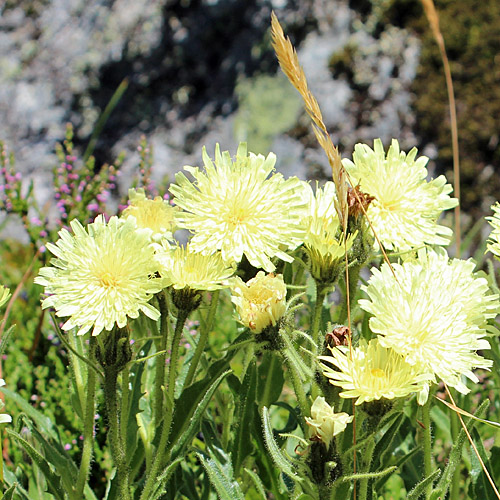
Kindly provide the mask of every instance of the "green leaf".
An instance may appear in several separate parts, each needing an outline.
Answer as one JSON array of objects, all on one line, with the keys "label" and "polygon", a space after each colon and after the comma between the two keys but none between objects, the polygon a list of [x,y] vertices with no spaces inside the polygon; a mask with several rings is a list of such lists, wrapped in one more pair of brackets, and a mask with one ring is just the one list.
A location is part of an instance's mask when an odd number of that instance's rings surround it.
[{"label": "green leaf", "polygon": [[[478,458],[473,450],[471,452],[471,464],[472,468],[471,472],[472,484],[472,493],[475,498],[483,500],[497,500],[498,498],[494,491]],[[481,458],[491,477],[492,467],[495,463],[495,458],[498,462],[499,457],[498,448],[496,448],[495,457],[492,455],[489,460],[478,432],[474,429],[471,433],[473,438],[473,441]]]},{"label": "green leaf", "polygon": [[282,473],[286,474],[291,478],[298,481],[303,480],[297,476],[291,463],[282,451],[275,441],[269,415],[269,411],[267,407],[263,407],[262,412],[262,416],[264,435],[265,442],[268,450],[273,460]]},{"label": "green leaf", "polygon": [[223,450],[218,449],[216,454],[213,450],[209,450],[209,456],[199,453],[196,454],[207,472],[211,482],[216,490],[220,500],[244,500],[243,492],[234,478],[230,454],[226,454]]},{"label": "green leaf", "polygon": [[416,485],[407,495],[406,500],[417,500],[423,494],[424,494],[428,486],[433,484],[439,477],[441,473],[441,469],[436,469],[435,471]]},{"label": "green leaf", "polygon": [[35,448],[18,434],[10,429],[6,429],[8,433],[17,439],[26,452],[38,467],[45,477],[50,494],[51,493],[59,500],[65,500],[65,496],[64,491],[61,485],[61,478],[53,472],[48,462]]},{"label": "green leaf", "polygon": [[27,491],[18,483],[18,479],[14,473],[7,468],[4,463],[3,471],[5,484],[10,487],[14,487],[16,495],[17,495],[16,500],[19,498],[22,500],[31,500]]},{"label": "green leaf", "polygon": [[[462,451],[466,438],[466,434],[463,428],[462,428],[459,433],[457,438],[450,453],[448,463],[443,472],[443,474],[438,483],[435,489],[436,497],[440,496],[444,497],[450,485],[450,482],[456,468],[460,463],[462,455]],[[478,408],[475,413],[465,424],[470,431],[474,428],[478,421],[480,421],[485,414],[489,406],[490,402],[487,398]],[[475,459],[475,454],[473,452],[474,457]]]},{"label": "green leaf", "polygon": [[171,459],[175,460],[184,451],[184,447],[191,442],[200,426],[202,416],[212,397],[219,385],[225,377],[231,373],[231,370],[227,370],[214,379],[207,378],[199,381],[184,389],[176,403],[173,418],[173,427],[169,449],[171,452]]},{"label": "green leaf", "polygon": [[[393,464],[397,469],[401,468],[403,464],[413,458],[421,449],[420,447],[415,447],[414,449],[402,456]],[[390,476],[384,476],[376,481],[374,487],[377,492],[382,486],[383,486]]]},{"label": "green leaf", "polygon": [[[142,379],[145,366],[144,362],[132,364],[129,375],[129,383],[131,387],[129,393],[129,398],[127,408],[122,408],[122,419],[126,419],[127,424],[126,431],[126,448],[130,466],[136,449],[139,436],[139,428],[136,416],[141,412],[139,405],[141,399],[144,394],[142,390]],[[150,341],[141,349],[145,354],[149,352],[152,342]]]},{"label": "green leaf", "polygon": [[259,476],[253,471],[247,468],[244,468],[245,471],[250,477],[254,483],[258,492],[262,498],[262,500],[267,500],[267,497],[264,486]]},{"label": "green leaf", "polygon": [[374,470],[378,470],[379,468],[387,465],[386,454],[392,454],[392,444],[399,430],[403,421],[407,417],[402,413],[398,413],[393,416],[395,417],[393,422],[378,441],[373,452],[372,467]]},{"label": "green leaf", "polygon": [[56,427],[54,426],[49,417],[46,416],[36,409],[17,393],[5,387],[2,387],[2,391],[7,397],[11,401],[15,402],[23,412],[27,414],[37,425],[40,430],[49,437],[60,442]]},{"label": "green leaf", "polygon": [[70,457],[64,449],[63,446],[58,443],[53,444],[47,441],[41,433],[33,425],[29,425],[30,429],[35,439],[42,445],[45,457],[49,463],[53,465],[55,469],[59,474],[66,491],[72,491],[77,479],[78,471],[77,467]]},{"label": "green leaf", "polygon": [[15,491],[15,485],[12,485],[6,490],[2,496],[2,500],[12,500],[14,491]]},{"label": "green leaf", "polygon": [[248,367],[240,389],[236,405],[235,417],[234,421],[236,425],[233,433],[234,437],[231,448],[231,453],[233,460],[234,475],[238,476],[242,464],[245,458],[251,454],[254,449],[249,431],[252,427],[252,423],[255,412],[255,407],[257,380],[257,372],[255,359],[253,360]]},{"label": "green leaf", "polygon": [[279,358],[273,353],[269,352],[265,352],[262,361],[257,370],[257,402],[260,407],[264,406],[269,407],[279,399],[283,388],[284,380],[284,373],[282,364]]},{"label": "green leaf", "polygon": [[184,457],[179,457],[168,465],[157,479],[157,483],[158,483],[156,488],[153,492],[149,500],[157,500],[164,492],[164,486],[168,481],[178,465],[184,460]]}]

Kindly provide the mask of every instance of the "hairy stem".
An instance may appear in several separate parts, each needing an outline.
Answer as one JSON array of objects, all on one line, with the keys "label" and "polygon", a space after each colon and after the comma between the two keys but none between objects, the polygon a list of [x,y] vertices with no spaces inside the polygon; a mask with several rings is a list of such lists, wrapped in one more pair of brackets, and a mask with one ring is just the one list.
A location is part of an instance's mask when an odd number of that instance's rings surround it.
[{"label": "hairy stem", "polygon": [[165,294],[163,292],[158,295],[159,308],[161,313],[160,326],[160,340],[158,350],[163,352],[156,357],[155,366],[154,396],[153,407],[153,420],[156,428],[161,420],[163,412],[163,392],[162,388],[165,382],[165,372],[167,343],[168,341],[168,312]]},{"label": "hairy stem", "polygon": [[104,390],[104,394],[108,418],[109,429],[108,436],[113,461],[116,467],[116,473],[119,496],[119,500],[131,500],[129,482],[129,471],[126,454],[123,445],[119,423],[120,419],[119,412],[117,392],[117,380],[119,371],[117,366],[105,366]]},{"label": "hairy stem", "polygon": [[[83,498],[83,491],[89,475],[91,462],[93,453],[94,435],[95,407],[96,373],[92,368],[87,367],[87,373],[86,396],[83,429],[83,447],[80,465],[75,491],[75,498]],[[95,344],[96,346],[95,337],[91,336],[89,342],[89,357],[94,361]]]},{"label": "hairy stem", "polygon": [[200,335],[196,349],[192,359],[190,365],[184,384],[187,388],[192,383],[201,357],[204,351],[209,334],[213,326],[214,321],[220,294],[220,290],[215,290],[213,293],[207,320],[204,325],[200,329]]},{"label": "hairy stem", "polygon": [[154,487],[162,463],[163,453],[166,448],[168,441],[174,408],[175,385],[175,381],[177,373],[177,369],[179,350],[179,344],[185,322],[189,315],[189,311],[180,309],[178,315],[172,343],[171,353],[168,374],[167,403],[169,406],[168,410],[165,414],[161,431],[160,441],[156,450],[150,472],[139,500],[148,500]]},{"label": "hairy stem", "polygon": [[[424,451],[424,477],[427,478],[433,473],[432,464],[432,441],[430,413],[431,397],[429,394],[428,400],[422,408],[422,422],[424,427],[421,434],[423,453]],[[428,499],[432,490],[432,484],[429,484],[426,490],[426,499]]]}]

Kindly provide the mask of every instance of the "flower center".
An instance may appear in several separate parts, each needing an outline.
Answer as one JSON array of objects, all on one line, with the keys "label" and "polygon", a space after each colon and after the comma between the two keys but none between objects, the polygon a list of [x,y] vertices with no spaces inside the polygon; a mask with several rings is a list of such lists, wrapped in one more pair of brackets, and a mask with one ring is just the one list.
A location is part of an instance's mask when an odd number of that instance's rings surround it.
[{"label": "flower center", "polygon": [[114,288],[118,285],[118,281],[115,276],[114,276],[109,272],[104,272],[99,278],[100,285],[105,288]]},{"label": "flower center", "polygon": [[374,368],[376,369],[371,369],[371,375],[375,378],[381,379],[385,379],[386,376],[384,371],[383,370],[379,368]]}]

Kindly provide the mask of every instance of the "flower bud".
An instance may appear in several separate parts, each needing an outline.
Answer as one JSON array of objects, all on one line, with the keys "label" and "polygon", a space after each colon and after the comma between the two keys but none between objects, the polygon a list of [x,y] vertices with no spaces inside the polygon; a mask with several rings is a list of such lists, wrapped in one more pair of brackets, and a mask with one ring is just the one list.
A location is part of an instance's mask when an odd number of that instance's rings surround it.
[{"label": "flower bud", "polygon": [[246,326],[254,333],[260,333],[266,328],[270,326],[275,326],[280,318],[284,315],[286,308],[286,286],[281,275],[274,275],[273,273],[266,275],[262,270],[253,278],[245,284],[238,276],[231,281],[232,301],[235,305],[240,317],[242,324]]},{"label": "flower bud", "polygon": [[311,418],[306,417],[306,422],[311,428],[311,435],[310,439],[313,441],[322,441],[328,448],[334,436],[344,431],[348,423],[353,420],[353,416],[350,416],[346,413],[334,413],[333,408],[326,402],[325,398],[318,396],[315,400],[311,408]]}]

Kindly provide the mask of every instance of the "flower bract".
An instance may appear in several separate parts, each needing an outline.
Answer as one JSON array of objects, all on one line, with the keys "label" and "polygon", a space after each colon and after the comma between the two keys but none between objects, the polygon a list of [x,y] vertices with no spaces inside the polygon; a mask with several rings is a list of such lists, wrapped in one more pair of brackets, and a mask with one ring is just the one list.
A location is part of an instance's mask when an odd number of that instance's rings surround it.
[{"label": "flower bract", "polygon": [[176,175],[176,184],[171,185],[170,190],[175,197],[174,202],[184,210],[177,217],[178,224],[194,233],[190,243],[193,250],[206,254],[220,251],[224,261],[240,263],[244,254],[253,266],[270,272],[276,269],[270,258],[275,257],[291,262],[293,258],[285,251],[296,248],[302,241],[303,232],[299,224],[304,204],[301,195],[301,181],[295,177],[285,180],[281,174],[274,173],[275,155],[271,153],[266,157],[246,152],[246,144],[242,143],[239,147],[234,161],[226,150],[222,155],[217,144],[214,162],[203,148],[204,171],[188,166],[184,169],[194,177],[194,183],[181,172]]},{"label": "flower bract", "polygon": [[107,224],[101,214],[85,229],[76,219],[70,223],[73,234],[63,228],[59,233],[60,238],[55,244],[47,243],[47,249],[56,256],[51,261],[51,266],[42,268],[35,282],[45,287],[45,291],[49,296],[42,301],[43,308],[54,307],[57,316],[68,318],[63,327],[64,331],[78,327],[78,334],[83,334],[92,329],[92,335],[97,335],[104,329],[111,330],[115,324],[121,328],[127,324],[127,317],[137,318],[141,311],[149,317],[155,320],[159,318],[159,312],[148,303],[152,296],[163,288],[163,280],[151,277],[156,273],[158,267],[154,257],[154,251],[150,243],[150,232],[137,230],[134,221],[112,217]]},{"label": "flower bract", "polygon": [[417,258],[408,260],[401,264],[392,264],[393,270],[385,263],[378,269],[372,269],[373,274],[367,285],[362,287],[370,299],[358,301],[361,307],[373,315],[369,322],[371,330],[378,334],[380,344],[393,349],[405,358],[407,362],[430,372],[461,392],[465,394],[468,390],[462,380],[462,376],[478,381],[472,370],[476,368],[488,368],[493,363],[479,355],[476,350],[489,349],[490,345],[485,338],[488,319],[495,317],[499,309],[498,296],[490,294],[487,279],[474,273],[475,263],[471,260],[449,259],[444,249],[434,250],[420,249]]},{"label": "flower bract", "polygon": [[390,250],[406,251],[426,244],[447,245],[452,234],[451,229],[436,223],[442,211],[455,207],[459,201],[455,198],[450,198],[449,194],[452,190],[452,186],[446,183],[446,178],[442,175],[428,182],[426,165],[429,158],[422,156],[416,159],[417,149],[413,148],[408,154],[401,152],[397,140],[393,140],[386,155],[381,140],[374,140],[374,150],[363,144],[356,144],[352,161],[346,159],[342,161],[354,185],[358,184],[361,191],[374,197],[366,212],[373,228],[384,247]]}]

